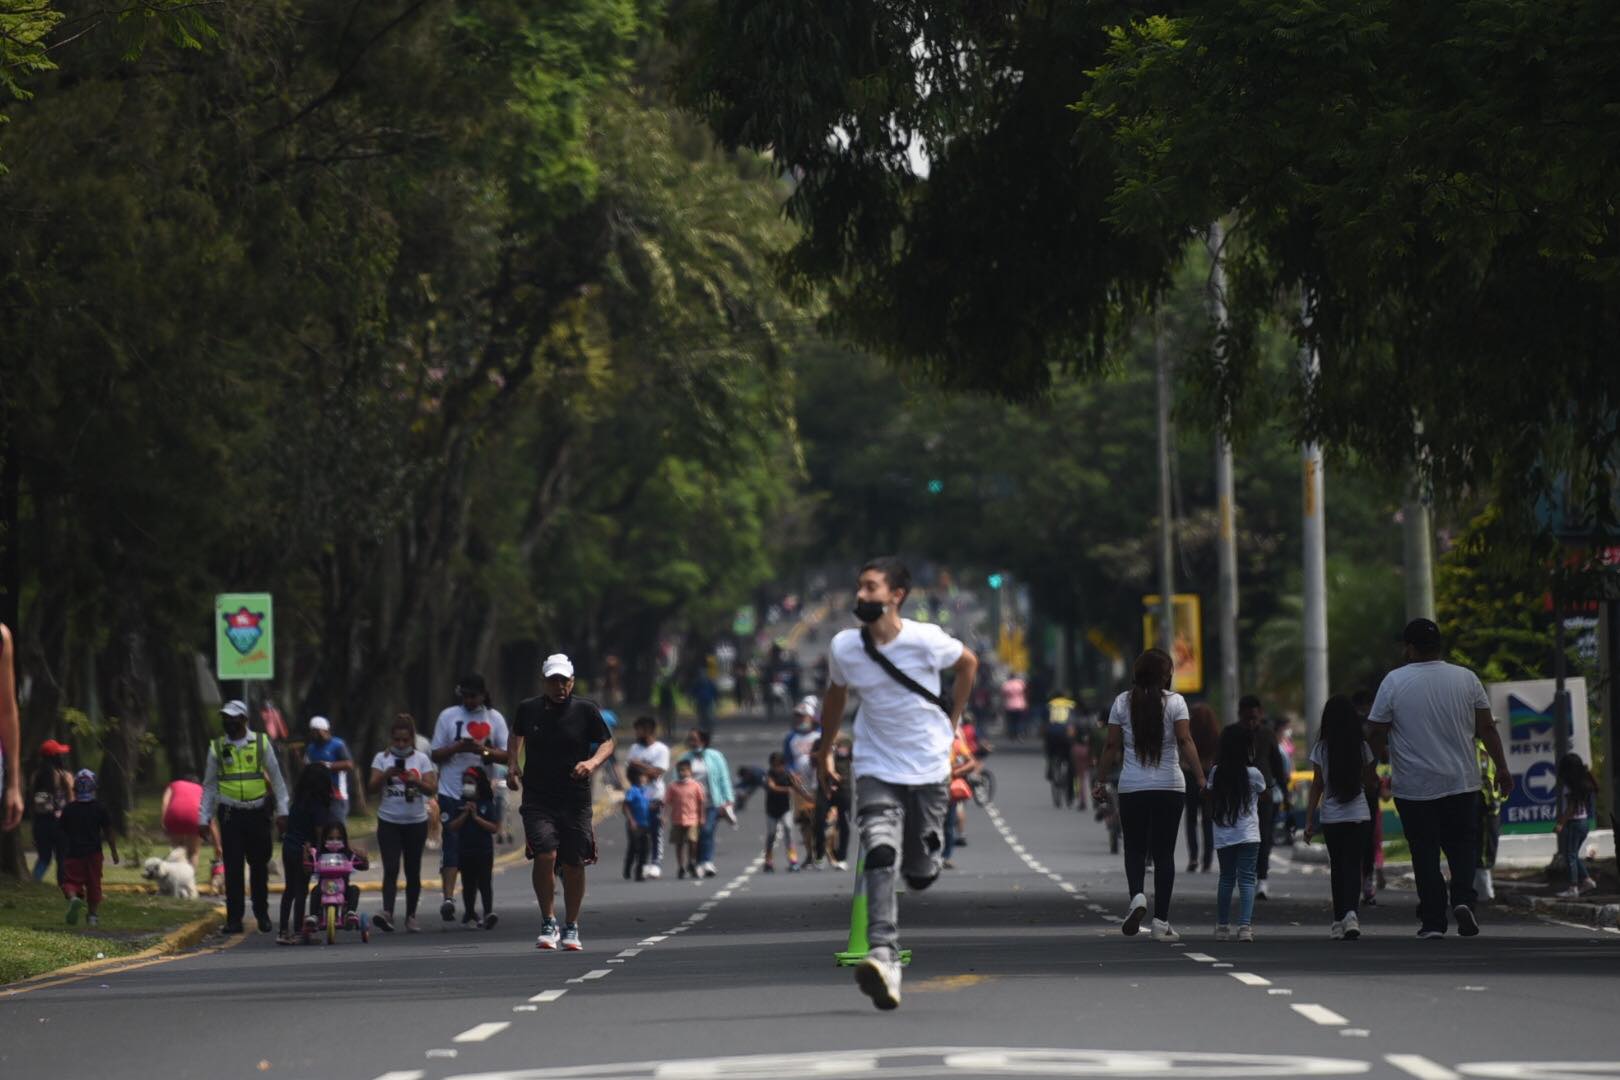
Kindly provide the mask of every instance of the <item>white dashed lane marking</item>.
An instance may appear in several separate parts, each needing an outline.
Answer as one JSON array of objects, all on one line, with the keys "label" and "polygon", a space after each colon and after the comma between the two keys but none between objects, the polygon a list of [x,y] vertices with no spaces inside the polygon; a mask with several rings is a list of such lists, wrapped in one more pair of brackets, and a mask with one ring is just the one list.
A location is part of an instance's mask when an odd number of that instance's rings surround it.
[{"label": "white dashed lane marking", "polygon": [[567,993],[567,989],[548,989],[533,996],[528,999],[530,1003],[547,1003],[556,1001],[562,997]]},{"label": "white dashed lane marking", "polygon": [[1194,961],[1202,963],[1213,963],[1217,962],[1217,958],[1201,952],[1189,952],[1182,954],[1187,958]]},{"label": "white dashed lane marking", "polygon": [[484,1022],[466,1030],[455,1036],[452,1041],[458,1043],[471,1043],[482,1042],[504,1031],[512,1025],[510,1021]]},{"label": "white dashed lane marking", "polygon": [[1229,975],[1244,985],[1254,987],[1264,987],[1272,985],[1270,980],[1252,973],[1232,971]]},{"label": "white dashed lane marking", "polygon": [[577,978],[568,980],[569,983],[574,984],[597,980],[606,977],[612,973],[612,969],[603,968],[605,969],[594,969]]},{"label": "white dashed lane marking", "polygon": [[1421,1055],[1411,1054],[1386,1054],[1383,1059],[1393,1067],[1421,1080],[1458,1080],[1458,1073]]},{"label": "white dashed lane marking", "polygon": [[421,1070],[399,1070],[385,1073],[378,1076],[374,1080],[421,1080],[425,1073]]},{"label": "white dashed lane marking", "polygon": [[1294,1003],[1289,1006],[1292,1010],[1316,1024],[1326,1026],[1343,1026],[1348,1024],[1348,1020],[1336,1012],[1322,1005]]}]

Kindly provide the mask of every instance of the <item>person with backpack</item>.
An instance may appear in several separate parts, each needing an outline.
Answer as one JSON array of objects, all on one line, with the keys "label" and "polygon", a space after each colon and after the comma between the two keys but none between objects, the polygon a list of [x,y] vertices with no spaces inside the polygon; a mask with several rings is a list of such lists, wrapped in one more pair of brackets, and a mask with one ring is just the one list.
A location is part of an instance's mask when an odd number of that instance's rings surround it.
[{"label": "person with backpack", "polygon": [[[868,953],[854,969],[858,986],[882,1011],[897,1008],[902,997],[897,921],[896,868],[913,892],[928,888],[941,873],[944,823],[948,809],[952,745],[973,688],[979,662],[974,653],[938,626],[903,619],[900,611],[911,590],[910,572],[897,557],[870,560],[859,572],[854,613],[863,626],[839,631],[830,645],[829,682],[822,703],[822,744],[817,765],[823,785],[837,784],[835,750],[847,700],[854,693],[860,705],[852,753],[857,822],[862,846],[868,911]],[[942,676],[949,671],[954,677],[952,700],[941,697]]]},{"label": "person with backpack", "polygon": [[59,882],[65,853],[59,823],[63,811],[72,799],[74,774],[69,770],[67,760],[72,748],[53,739],[47,739],[39,746],[40,759],[30,779],[30,799],[34,842],[37,856],[32,876],[36,882],[44,880],[54,860],[57,864]]},{"label": "person with backpack", "polygon": [[285,831],[289,809],[289,793],[268,735],[250,730],[248,723],[249,710],[243,700],[228,701],[220,711],[225,734],[210,741],[198,825],[209,829],[223,860],[226,890],[226,919],[223,929],[229,935],[243,932],[244,870],[251,876],[252,906],[261,934],[273,931],[268,902],[268,873],[272,850],[272,809],[277,829]]}]

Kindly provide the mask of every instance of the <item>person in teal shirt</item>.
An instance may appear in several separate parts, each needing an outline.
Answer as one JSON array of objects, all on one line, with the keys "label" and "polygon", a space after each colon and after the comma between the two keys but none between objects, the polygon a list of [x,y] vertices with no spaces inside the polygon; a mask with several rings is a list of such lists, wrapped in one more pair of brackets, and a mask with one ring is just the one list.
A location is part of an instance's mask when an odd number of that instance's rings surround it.
[{"label": "person in teal shirt", "polygon": [[681,759],[690,762],[694,778],[704,785],[706,796],[704,819],[700,830],[698,860],[700,873],[705,877],[714,877],[717,872],[714,861],[716,845],[715,832],[721,814],[734,821],[733,803],[735,798],[728,761],[721,752],[710,746],[710,732],[695,727],[689,731],[686,742],[688,753]]}]

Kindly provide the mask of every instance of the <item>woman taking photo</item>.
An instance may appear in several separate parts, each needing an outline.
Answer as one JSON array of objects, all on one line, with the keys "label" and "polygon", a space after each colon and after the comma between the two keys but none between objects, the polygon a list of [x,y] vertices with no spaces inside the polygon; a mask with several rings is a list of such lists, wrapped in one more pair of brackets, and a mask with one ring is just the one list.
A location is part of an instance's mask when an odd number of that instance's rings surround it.
[{"label": "woman taking photo", "polygon": [[428,833],[428,802],[437,790],[437,774],[429,756],[417,749],[415,720],[408,714],[398,714],[390,732],[390,747],[374,756],[368,790],[381,796],[378,809],[377,840],[382,862],[382,911],[373,916],[373,925],[385,932],[393,932],[399,872],[403,861],[406,881],[406,932],[414,933],[420,931],[415,916],[421,889],[421,861]]},{"label": "woman taking photo", "polygon": [[[1154,940],[1177,941],[1180,937],[1169,924],[1169,909],[1175,878],[1175,848],[1186,796],[1183,768],[1201,793],[1206,778],[1190,733],[1188,706],[1181,695],[1170,690],[1174,667],[1168,654],[1156,648],[1143,653],[1134,665],[1132,688],[1117,697],[1109,713],[1107,739],[1100,772],[1104,777],[1121,767],[1118,785],[1118,811],[1124,844],[1124,858],[1131,901],[1121,929],[1128,936],[1135,936],[1148,909],[1144,892],[1146,863],[1150,852],[1154,862],[1155,886],[1152,932]],[[1100,801],[1108,796],[1104,784],[1093,786],[1093,797]]]}]

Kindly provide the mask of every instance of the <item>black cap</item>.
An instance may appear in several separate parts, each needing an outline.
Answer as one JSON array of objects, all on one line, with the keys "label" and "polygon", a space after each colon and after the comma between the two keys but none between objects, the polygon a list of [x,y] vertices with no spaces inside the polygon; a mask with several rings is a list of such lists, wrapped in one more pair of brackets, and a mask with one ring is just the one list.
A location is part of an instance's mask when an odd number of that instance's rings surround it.
[{"label": "black cap", "polygon": [[476,673],[470,673],[462,677],[457,684],[457,693],[462,696],[487,693],[487,688],[483,675]]},{"label": "black cap", "polygon": [[1442,642],[1439,628],[1434,621],[1424,618],[1411,620],[1406,626],[1403,633],[1403,642],[1422,653],[1435,653],[1440,651]]}]

